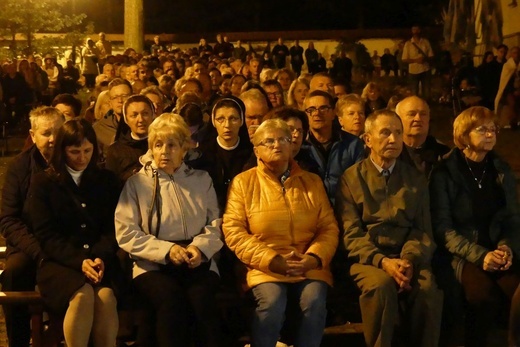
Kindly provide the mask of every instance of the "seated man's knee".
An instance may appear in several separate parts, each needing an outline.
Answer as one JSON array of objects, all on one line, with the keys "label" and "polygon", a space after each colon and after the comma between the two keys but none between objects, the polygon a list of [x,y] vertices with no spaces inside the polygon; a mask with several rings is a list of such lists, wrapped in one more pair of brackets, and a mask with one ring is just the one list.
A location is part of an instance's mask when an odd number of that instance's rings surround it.
[{"label": "seated man's knee", "polygon": [[380,272],[370,278],[370,282],[363,290],[364,293],[371,293],[375,295],[397,297],[397,285],[394,279],[385,272],[381,270]]}]

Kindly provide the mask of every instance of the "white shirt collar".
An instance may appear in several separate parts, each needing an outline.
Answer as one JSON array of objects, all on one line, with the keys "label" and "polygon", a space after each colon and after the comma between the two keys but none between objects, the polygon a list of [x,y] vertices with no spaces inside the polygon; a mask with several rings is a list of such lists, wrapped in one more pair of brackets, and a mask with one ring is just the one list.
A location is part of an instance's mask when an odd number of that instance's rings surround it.
[{"label": "white shirt collar", "polygon": [[[371,161],[374,165],[380,174],[384,169],[373,161],[371,157],[369,157]],[[394,160],[393,164],[387,169],[390,173],[390,174],[392,173],[394,168],[395,168],[396,162],[398,160]]]},{"label": "white shirt collar", "polygon": [[75,170],[71,168],[67,165],[65,165],[66,169],[71,176],[76,185],[79,186],[81,179],[82,173],[83,175],[84,170],[78,171]]}]

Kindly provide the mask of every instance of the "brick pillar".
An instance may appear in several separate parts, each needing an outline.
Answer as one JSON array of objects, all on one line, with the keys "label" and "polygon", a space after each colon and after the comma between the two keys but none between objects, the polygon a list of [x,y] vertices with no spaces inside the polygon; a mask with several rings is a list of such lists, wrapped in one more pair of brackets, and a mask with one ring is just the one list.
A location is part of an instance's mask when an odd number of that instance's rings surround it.
[{"label": "brick pillar", "polygon": [[133,48],[139,53],[143,52],[144,46],[144,21],[143,0],[125,0],[124,19],[124,44],[125,48]]}]

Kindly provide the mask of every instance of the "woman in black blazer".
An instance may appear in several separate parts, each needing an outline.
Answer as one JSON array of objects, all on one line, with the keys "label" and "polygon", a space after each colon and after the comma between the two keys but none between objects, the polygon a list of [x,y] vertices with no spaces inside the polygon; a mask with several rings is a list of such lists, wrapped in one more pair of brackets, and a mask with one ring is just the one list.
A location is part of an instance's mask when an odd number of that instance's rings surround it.
[{"label": "woman in black blazer", "polygon": [[97,167],[98,152],[97,139],[90,123],[83,119],[67,121],[58,132],[49,169],[36,175],[30,188],[28,200],[25,207],[30,226],[47,256],[40,262],[37,275],[37,283],[47,306],[52,313],[64,316],[63,330],[67,345],[76,347],[87,346],[92,335],[94,346],[115,346],[118,324],[115,293],[111,287],[116,274],[120,273],[116,256],[117,244],[115,239],[114,222],[114,213],[118,198],[118,184],[114,175]]}]

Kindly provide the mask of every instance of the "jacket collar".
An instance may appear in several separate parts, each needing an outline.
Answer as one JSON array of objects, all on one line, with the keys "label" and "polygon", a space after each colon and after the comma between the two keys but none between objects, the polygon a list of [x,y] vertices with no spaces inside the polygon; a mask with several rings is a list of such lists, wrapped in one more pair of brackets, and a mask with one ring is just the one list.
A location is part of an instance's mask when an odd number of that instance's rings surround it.
[{"label": "jacket collar", "polygon": [[170,175],[165,172],[157,167],[154,161],[150,149],[145,154],[140,157],[139,161],[143,166],[139,172],[149,177],[153,177],[157,173],[160,178],[170,179],[171,178],[179,178],[188,176],[193,170],[183,162],[182,162],[180,167],[175,171],[173,175]]},{"label": "jacket collar", "polygon": [[[279,182],[279,179],[276,177],[274,175],[266,166],[264,162],[259,159],[258,158],[257,172],[258,172],[263,176],[267,177],[272,180]],[[294,159],[291,158],[289,162],[289,166],[290,174],[288,180],[294,177],[301,176],[303,173],[303,171]]]},{"label": "jacket collar", "polygon": [[38,172],[44,170],[48,167],[48,164],[34,143],[28,150],[30,155],[30,167],[33,172]]},{"label": "jacket collar", "polygon": [[[456,182],[463,185],[465,189],[469,191],[469,187],[458,167],[458,161],[463,159],[464,155],[460,149],[454,147],[446,156],[445,163],[449,173]],[[503,180],[505,173],[508,169],[507,164],[498,157],[494,151],[490,151],[487,155],[488,160],[492,162],[498,174],[498,182],[501,186],[503,184]]]}]

